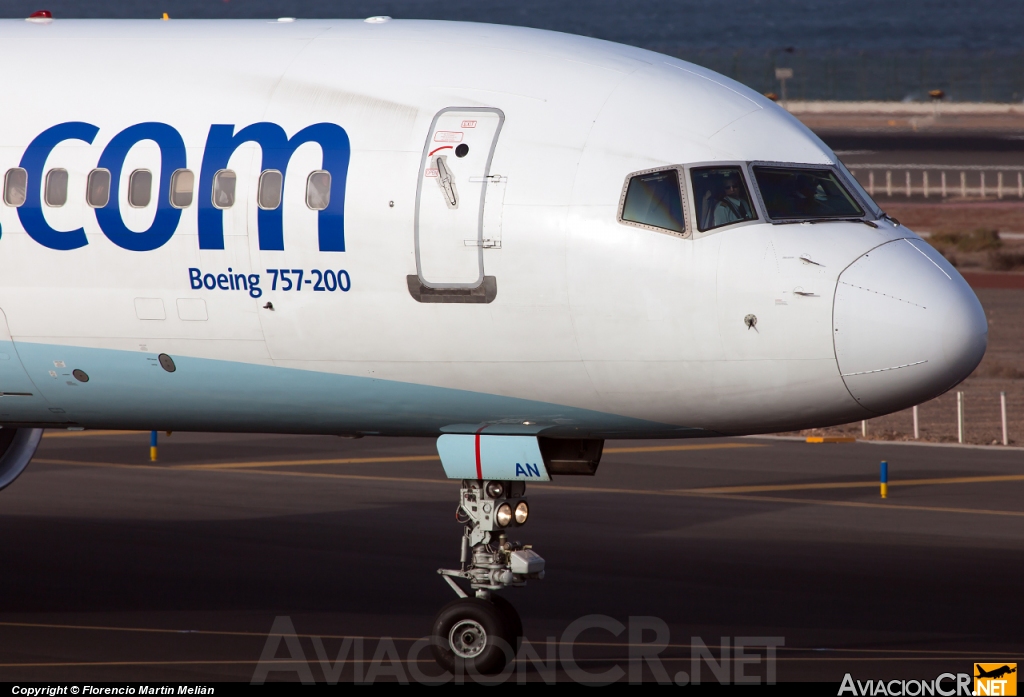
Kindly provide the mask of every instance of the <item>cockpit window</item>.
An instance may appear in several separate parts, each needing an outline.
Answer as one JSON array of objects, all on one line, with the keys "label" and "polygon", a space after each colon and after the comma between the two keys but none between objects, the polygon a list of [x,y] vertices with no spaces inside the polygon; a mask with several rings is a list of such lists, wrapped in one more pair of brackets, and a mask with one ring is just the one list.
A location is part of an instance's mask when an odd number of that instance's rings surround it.
[{"label": "cockpit window", "polygon": [[757,219],[740,168],[736,167],[715,167],[691,170],[694,196],[697,206],[697,228],[702,232],[737,222]]},{"label": "cockpit window", "polygon": [[861,201],[866,207],[871,217],[878,219],[884,215],[883,211],[844,164],[836,158],[836,166],[844,176],[847,184],[854,189],[854,193],[859,196]]},{"label": "cockpit window", "polygon": [[807,220],[837,218],[858,218],[864,215],[862,208],[849,193],[830,169],[808,169],[756,166],[752,169],[768,215],[772,220]]},{"label": "cockpit window", "polygon": [[685,233],[685,223],[678,171],[675,168],[635,175],[630,179],[623,204],[621,217],[623,221],[666,230],[677,233]]}]

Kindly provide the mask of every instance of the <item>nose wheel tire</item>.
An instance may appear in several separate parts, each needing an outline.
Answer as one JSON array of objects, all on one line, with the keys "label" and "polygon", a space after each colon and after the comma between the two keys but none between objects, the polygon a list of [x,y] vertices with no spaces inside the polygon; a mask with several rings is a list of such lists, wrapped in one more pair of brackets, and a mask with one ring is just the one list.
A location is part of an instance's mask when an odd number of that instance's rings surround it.
[{"label": "nose wheel tire", "polygon": [[522,621],[518,613],[510,602],[503,597],[492,593],[490,600],[495,607],[501,614],[503,618],[506,631],[505,639],[512,648],[515,654],[517,655],[523,639],[523,628]]},{"label": "nose wheel tire", "polygon": [[[485,675],[499,673],[514,659],[516,642],[509,639],[518,631],[509,625],[509,615],[492,602],[476,598],[464,598],[449,603],[438,614],[434,623],[432,649],[436,661],[442,668],[454,672],[460,662],[466,671]],[[505,605],[511,608],[507,601],[501,600]],[[521,624],[518,633],[521,637]]]}]

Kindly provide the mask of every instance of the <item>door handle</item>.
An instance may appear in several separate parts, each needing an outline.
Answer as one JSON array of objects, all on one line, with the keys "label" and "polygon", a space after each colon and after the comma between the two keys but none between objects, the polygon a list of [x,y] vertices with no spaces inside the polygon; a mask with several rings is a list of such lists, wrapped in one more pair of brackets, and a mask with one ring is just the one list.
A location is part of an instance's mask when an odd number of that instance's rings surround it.
[{"label": "door handle", "polygon": [[454,181],[454,176],[448,166],[446,156],[437,156],[434,161],[434,165],[438,172],[438,183],[442,190],[447,206],[451,209],[458,208],[458,196]]}]

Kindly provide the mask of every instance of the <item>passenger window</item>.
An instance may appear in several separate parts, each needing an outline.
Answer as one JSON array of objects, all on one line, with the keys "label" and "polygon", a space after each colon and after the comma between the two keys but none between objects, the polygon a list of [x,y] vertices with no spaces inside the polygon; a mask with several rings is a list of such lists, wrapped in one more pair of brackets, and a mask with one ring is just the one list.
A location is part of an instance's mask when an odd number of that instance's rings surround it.
[{"label": "passenger window", "polygon": [[329,172],[323,170],[319,170],[310,174],[307,180],[306,201],[307,206],[314,210],[322,210],[326,209],[330,202],[331,180],[331,176]]},{"label": "passenger window", "polygon": [[90,207],[99,208],[105,207],[109,201],[111,175],[108,169],[95,169],[90,172],[87,179],[87,202]]},{"label": "passenger window", "polygon": [[806,169],[754,166],[754,175],[769,217],[775,220],[805,220],[839,218],[861,218],[864,212],[830,169]]},{"label": "passenger window", "polygon": [[4,182],[4,193],[3,198],[6,205],[13,207],[20,207],[25,203],[27,190],[27,171],[22,168],[12,168],[6,172]]},{"label": "passenger window", "polygon": [[698,230],[705,231],[738,222],[757,219],[740,167],[710,167],[691,170],[691,177],[698,218],[697,223]]},{"label": "passenger window", "polygon": [[152,173],[148,170],[140,169],[132,172],[129,181],[128,201],[131,206],[137,208],[143,208],[149,205],[152,195]]},{"label": "passenger window", "polygon": [[229,208],[235,203],[236,174],[231,170],[219,170],[214,177],[212,199],[214,207],[221,209]]},{"label": "passenger window", "polygon": [[194,176],[193,172],[187,169],[179,169],[172,173],[170,184],[170,202],[171,206],[179,209],[186,208],[191,205],[193,196],[194,182]]},{"label": "passenger window", "polygon": [[258,195],[258,204],[260,208],[270,210],[276,209],[281,205],[283,177],[282,172],[275,170],[266,170],[261,175],[259,180]]},{"label": "passenger window", "polygon": [[45,193],[44,198],[46,205],[53,207],[59,207],[64,206],[67,200],[68,172],[64,169],[52,169],[47,174],[45,180]]},{"label": "passenger window", "polygon": [[660,171],[635,175],[630,179],[623,204],[621,218],[624,221],[681,233],[685,232],[685,226],[678,172],[674,169]]}]

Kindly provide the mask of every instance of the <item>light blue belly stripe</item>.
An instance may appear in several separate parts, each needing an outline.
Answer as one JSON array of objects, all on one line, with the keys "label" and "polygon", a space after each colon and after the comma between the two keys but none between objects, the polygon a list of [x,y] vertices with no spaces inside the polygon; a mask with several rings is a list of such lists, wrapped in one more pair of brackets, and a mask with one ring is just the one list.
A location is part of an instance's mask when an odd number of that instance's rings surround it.
[{"label": "light blue belly stripe", "polygon": [[[567,437],[701,437],[713,433],[584,409],[477,392],[377,379],[219,360],[173,356],[176,372],[166,372],[154,353],[17,342],[17,352],[34,387],[34,397],[0,397],[0,422],[12,425],[44,420],[56,426],[117,429],[338,434],[360,433],[385,435],[436,436],[442,433],[473,433],[487,422],[489,434],[538,434]],[[87,373],[89,382],[80,382],[71,375],[75,368]],[[3,362],[15,368],[15,355]],[[28,391],[28,382],[21,379],[21,391]],[[54,360],[64,361],[64,367],[55,367]],[[14,380],[18,371],[8,371]]]}]

